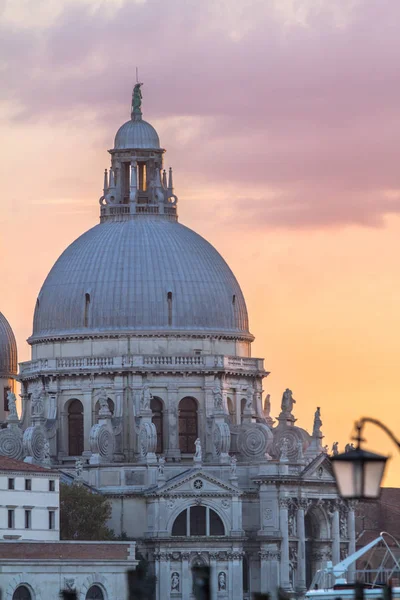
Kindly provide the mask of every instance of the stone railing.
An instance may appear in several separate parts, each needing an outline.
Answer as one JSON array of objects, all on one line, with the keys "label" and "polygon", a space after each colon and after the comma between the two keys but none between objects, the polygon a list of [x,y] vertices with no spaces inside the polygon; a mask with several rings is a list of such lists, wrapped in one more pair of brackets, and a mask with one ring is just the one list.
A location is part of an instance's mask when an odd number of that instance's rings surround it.
[{"label": "stone railing", "polygon": [[263,359],[238,357],[221,355],[124,355],[111,357],[69,357],[53,359],[42,359],[21,363],[20,372],[22,376],[44,371],[49,372],[72,370],[76,371],[102,369],[120,370],[126,368],[137,368],[161,370],[169,369],[176,370],[210,369],[245,372],[263,371]]}]

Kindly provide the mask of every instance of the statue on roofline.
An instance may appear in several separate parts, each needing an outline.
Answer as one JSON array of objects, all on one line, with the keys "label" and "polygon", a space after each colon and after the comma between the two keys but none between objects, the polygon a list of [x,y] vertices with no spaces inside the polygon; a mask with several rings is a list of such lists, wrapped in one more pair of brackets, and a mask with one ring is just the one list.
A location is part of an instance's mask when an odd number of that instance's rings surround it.
[{"label": "statue on roofline", "polygon": [[292,391],[288,389],[286,389],[284,393],[282,398],[281,409],[283,413],[291,413],[293,409],[293,404],[297,402],[296,401],[292,396]]}]

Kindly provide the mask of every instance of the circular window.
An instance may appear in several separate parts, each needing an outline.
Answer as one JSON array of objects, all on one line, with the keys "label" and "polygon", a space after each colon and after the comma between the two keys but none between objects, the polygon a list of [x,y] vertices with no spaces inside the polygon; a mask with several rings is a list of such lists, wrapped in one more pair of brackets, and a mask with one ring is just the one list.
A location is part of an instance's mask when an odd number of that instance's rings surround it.
[{"label": "circular window", "polygon": [[193,484],[193,487],[197,490],[198,490],[202,489],[203,485],[203,481],[200,479],[196,479]]}]

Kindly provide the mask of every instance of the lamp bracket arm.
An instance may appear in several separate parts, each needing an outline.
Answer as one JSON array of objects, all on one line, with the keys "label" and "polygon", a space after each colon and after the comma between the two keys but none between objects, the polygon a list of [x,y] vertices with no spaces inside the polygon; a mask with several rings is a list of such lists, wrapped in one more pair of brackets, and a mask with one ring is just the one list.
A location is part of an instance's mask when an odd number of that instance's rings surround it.
[{"label": "lamp bracket arm", "polygon": [[380,421],[376,419],[368,417],[364,417],[356,423],[356,427],[358,434],[357,440],[360,442],[362,441],[361,432],[363,428],[366,423],[370,423],[375,425],[381,428],[387,434],[397,447],[400,451],[400,442],[395,436],[389,428]]}]

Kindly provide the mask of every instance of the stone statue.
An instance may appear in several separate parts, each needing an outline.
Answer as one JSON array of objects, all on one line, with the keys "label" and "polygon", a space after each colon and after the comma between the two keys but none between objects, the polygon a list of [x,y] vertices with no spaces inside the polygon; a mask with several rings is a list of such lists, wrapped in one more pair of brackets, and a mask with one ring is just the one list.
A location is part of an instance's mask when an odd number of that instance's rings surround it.
[{"label": "stone statue", "polygon": [[303,460],[304,456],[303,451],[303,443],[301,439],[298,439],[297,444],[297,458],[299,461]]},{"label": "stone statue", "polygon": [[43,391],[41,388],[36,388],[32,394],[32,400],[31,411],[32,417],[42,417],[44,412]]},{"label": "stone statue", "polygon": [[171,575],[171,591],[174,592],[179,592],[180,590],[180,577],[178,572],[173,572]]},{"label": "stone statue", "polygon": [[101,387],[98,399],[99,405],[99,415],[109,414],[110,413],[108,403],[108,398],[106,390],[104,386],[102,387]]},{"label": "stone statue", "polygon": [[7,394],[8,409],[9,413],[8,418],[18,418],[17,410],[16,405],[16,398],[15,394],[11,391],[8,391]]},{"label": "stone statue", "polygon": [[141,86],[144,84],[140,83],[136,83],[134,87],[132,101],[132,113],[141,113],[142,97]]},{"label": "stone statue", "polygon": [[264,407],[263,409],[264,415],[267,419],[270,415],[271,409],[270,394],[267,394],[264,401]]},{"label": "stone statue", "polygon": [[246,400],[245,409],[247,411],[251,411],[253,406],[253,399],[254,391],[252,386],[251,386],[247,388],[247,396]]},{"label": "stone statue", "polygon": [[158,472],[159,476],[164,476],[165,459],[164,457],[160,455],[158,458]]},{"label": "stone statue", "polygon": [[346,444],[345,448],[345,452],[349,452],[355,449],[354,445],[351,443],[347,444]]},{"label": "stone statue", "polygon": [[215,410],[220,411],[223,409],[223,398],[221,390],[221,388],[218,382],[216,380],[215,385],[213,392],[214,398],[214,406]]},{"label": "stone statue", "polygon": [[321,418],[320,407],[317,407],[317,409],[314,416],[313,435],[313,437],[318,437],[321,432],[322,423]]},{"label": "stone statue", "polygon": [[236,473],[237,461],[236,457],[234,455],[231,457],[230,466],[230,476],[232,477],[236,477],[237,475]]},{"label": "stone statue", "polygon": [[325,454],[329,454],[329,446],[327,445],[325,445],[323,449],[323,451]]},{"label": "stone statue", "polygon": [[295,400],[292,396],[292,391],[288,389],[287,388],[283,394],[281,405],[281,409],[283,413],[291,413],[293,409],[293,404],[297,403],[296,402]]},{"label": "stone statue", "polygon": [[289,444],[287,437],[283,438],[280,448],[280,460],[282,461],[286,461],[288,460],[288,456]]},{"label": "stone statue", "polygon": [[225,591],[226,589],[226,576],[225,572],[220,571],[218,575],[218,591]]},{"label": "stone statue", "polygon": [[202,453],[201,442],[199,438],[197,438],[195,442],[195,453],[194,458],[198,460],[199,461],[201,461],[202,457]]},{"label": "stone statue", "polygon": [[339,454],[338,446],[338,442],[337,441],[333,443],[332,448],[332,454],[335,456]]},{"label": "stone statue", "polygon": [[141,404],[141,409],[144,410],[150,410],[150,405],[153,398],[152,394],[151,394],[149,386],[146,383],[143,387],[142,391]]},{"label": "stone statue", "polygon": [[80,479],[82,478],[83,468],[83,464],[82,459],[78,457],[75,462],[75,477],[76,479]]}]

